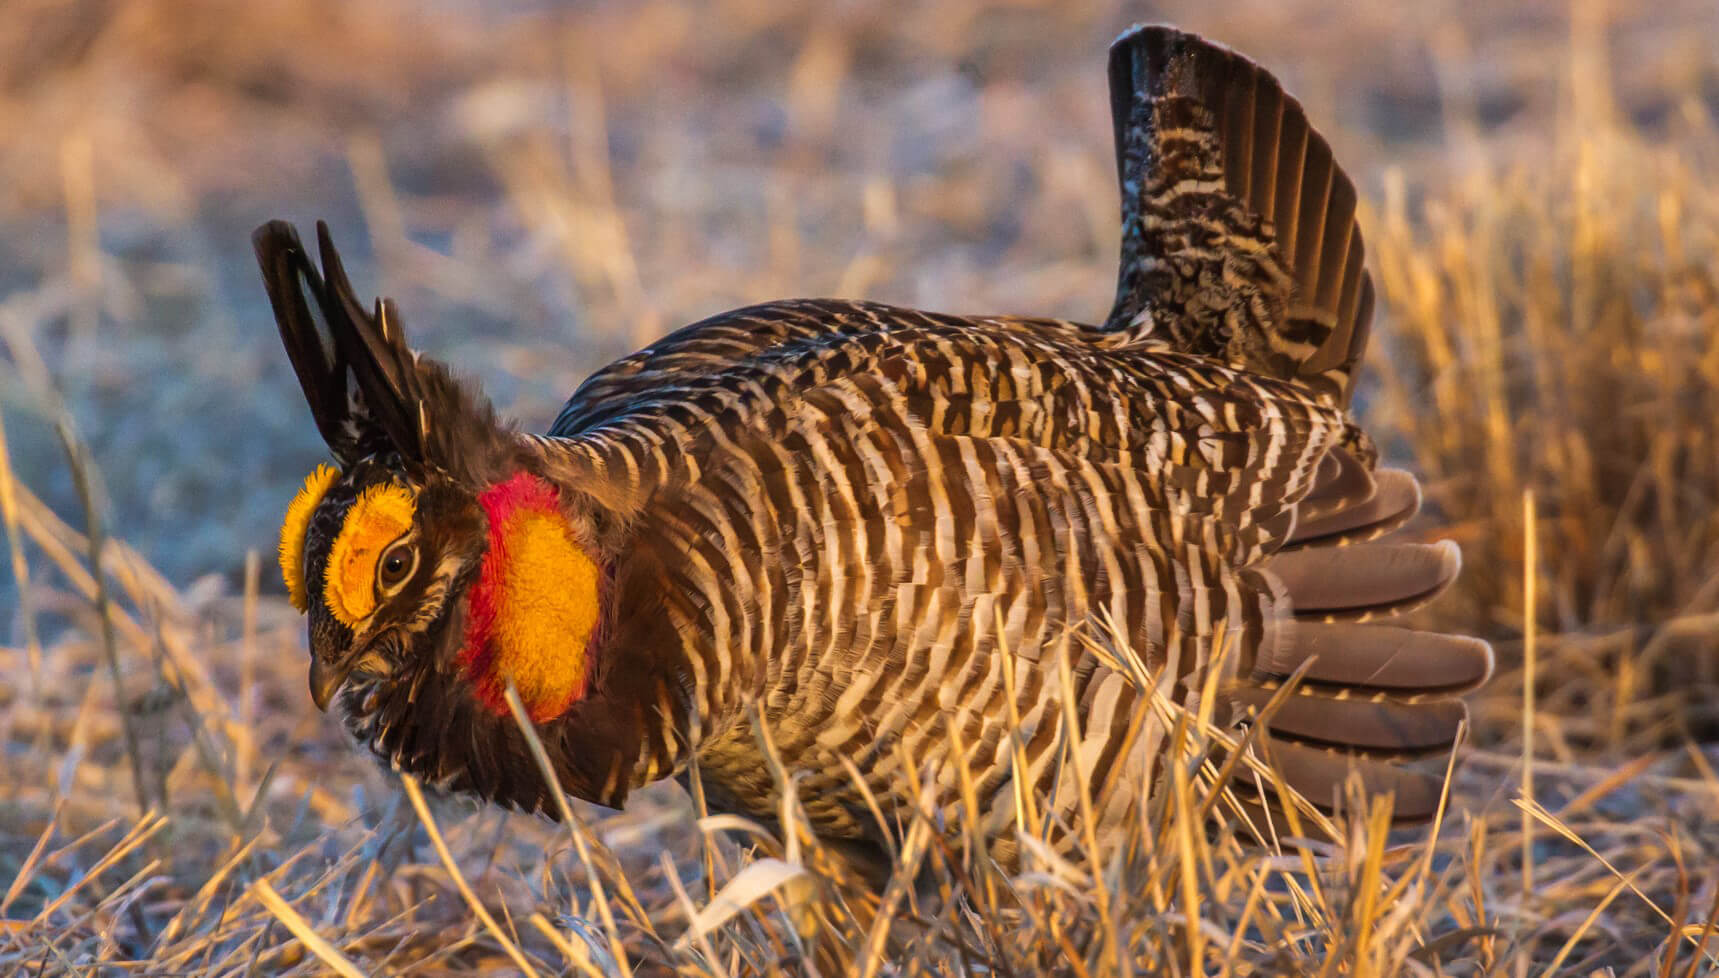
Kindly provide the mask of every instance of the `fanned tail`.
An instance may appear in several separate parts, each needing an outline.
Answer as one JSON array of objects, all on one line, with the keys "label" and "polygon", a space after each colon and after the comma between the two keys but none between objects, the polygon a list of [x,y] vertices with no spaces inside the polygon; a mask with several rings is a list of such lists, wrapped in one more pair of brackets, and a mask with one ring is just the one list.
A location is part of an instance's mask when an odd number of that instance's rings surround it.
[{"label": "fanned tail", "polygon": [[1369,792],[1394,794],[1394,817],[1403,823],[1424,820],[1435,814],[1448,756],[1468,715],[1461,696],[1485,683],[1493,667],[1492,649],[1480,639],[1403,627],[1398,619],[1435,598],[1455,579],[1460,568],[1460,554],[1454,543],[1420,544],[1377,540],[1416,514],[1420,489],[1409,473],[1387,469],[1370,474],[1342,448],[1330,453],[1313,489],[1301,505],[1287,547],[1244,573],[1256,603],[1249,624],[1249,653],[1226,697],[1239,716],[1260,715],[1283,684],[1300,679],[1270,716],[1263,746],[1287,783],[1317,805],[1330,809],[1340,802],[1344,781],[1353,771]]},{"label": "fanned tail", "polygon": [[1309,125],[1300,104],[1264,69],[1226,48],[1167,26],[1134,27],[1113,42],[1110,58],[1110,87],[1123,210],[1123,242],[1117,294],[1105,328],[1138,339],[1153,338],[1184,351],[1209,355],[1277,377],[1298,380],[1346,402],[1372,319],[1373,291],[1355,218],[1356,192],[1322,136]]},{"label": "fanned tail", "polygon": [[[1303,385],[1338,409],[1346,408],[1367,339],[1375,299],[1356,219],[1357,192],[1300,106],[1267,71],[1230,50],[1168,26],[1139,26],[1123,34],[1111,47],[1110,82],[1123,210],[1123,241],[1117,295],[1105,327],[1123,342],[1155,343]],[[1265,520],[1276,552],[1241,571],[1248,596],[1243,654],[1224,692],[1235,719],[1258,718],[1285,685],[1297,680],[1269,717],[1261,748],[1290,786],[1321,807],[1335,806],[1352,772],[1371,793],[1392,792],[1399,821],[1425,819],[1435,813],[1447,757],[1467,717],[1460,695],[1484,683],[1492,668],[1492,650],[1481,640],[1403,628],[1400,617],[1433,599],[1456,577],[1461,559],[1454,544],[1394,543],[1378,539],[1413,518],[1421,502],[1420,487],[1407,471],[1374,468],[1374,450],[1353,422],[1344,438],[1323,456],[1310,486],[1290,511]]]}]

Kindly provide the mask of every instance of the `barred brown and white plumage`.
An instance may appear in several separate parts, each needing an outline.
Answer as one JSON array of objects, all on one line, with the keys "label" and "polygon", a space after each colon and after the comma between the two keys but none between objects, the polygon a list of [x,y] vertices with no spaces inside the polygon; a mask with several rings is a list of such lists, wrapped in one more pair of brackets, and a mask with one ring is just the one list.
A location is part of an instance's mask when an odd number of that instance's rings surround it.
[{"label": "barred brown and white plumage", "polygon": [[1381,623],[1435,596],[1458,571],[1455,546],[1376,542],[1418,511],[1420,491],[1409,473],[1383,468],[1347,409],[1374,304],[1350,184],[1295,101],[1263,70],[1229,51],[1166,27],[1124,33],[1110,58],[1125,233],[1117,297],[1104,326],[1008,316],[957,317],[850,300],[791,300],[736,310],[687,327],[587,379],[545,436],[514,433],[475,390],[407,348],[391,304],[360,305],[322,226],[320,274],[288,224],[266,224],[254,238],[284,342],[338,468],[311,477],[282,530],[282,573],[310,617],[313,696],[324,707],[338,694],[350,730],[384,760],[447,787],[529,810],[555,811],[501,695],[508,680],[517,685],[565,790],[616,807],[634,787],[698,766],[713,804],[773,815],[778,791],[754,727],[761,719],[818,830],[831,837],[874,840],[881,831],[853,772],[885,809],[912,803],[928,761],[946,786],[971,778],[999,856],[1012,852],[1014,744],[1053,814],[1072,814],[1074,784],[1054,781],[1066,734],[1060,659],[1071,665],[1080,762],[1101,819],[1114,824],[1143,799],[1161,746],[1140,722],[1145,694],[1088,646],[1106,623],[1159,673],[1164,692],[1192,705],[1226,641],[1215,716],[1240,725],[1292,676],[1303,681],[1271,722],[1272,757],[1289,782],[1323,804],[1353,768],[1407,820],[1431,814],[1441,780],[1404,762],[1450,749],[1465,715],[1459,695],[1487,678],[1492,657],[1484,642]]}]

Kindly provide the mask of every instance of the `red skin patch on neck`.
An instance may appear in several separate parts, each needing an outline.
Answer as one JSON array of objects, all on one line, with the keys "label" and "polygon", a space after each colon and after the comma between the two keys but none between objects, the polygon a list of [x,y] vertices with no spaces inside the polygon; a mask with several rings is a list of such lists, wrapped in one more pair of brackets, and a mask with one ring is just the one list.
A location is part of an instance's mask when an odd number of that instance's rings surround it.
[{"label": "red skin patch on neck", "polygon": [[[496,621],[508,596],[504,583],[509,562],[506,529],[513,518],[522,513],[538,513],[562,520],[558,489],[547,481],[524,471],[486,489],[477,499],[488,519],[488,546],[477,581],[470,592],[464,642],[457,660],[479,701],[493,713],[505,717],[510,711],[506,701],[506,681],[495,669],[496,649],[493,639]],[[588,693],[591,673],[590,659],[605,630],[600,620],[587,639],[583,653],[586,657],[585,678],[561,702],[539,703],[524,701],[533,723],[543,723],[558,717]]]}]

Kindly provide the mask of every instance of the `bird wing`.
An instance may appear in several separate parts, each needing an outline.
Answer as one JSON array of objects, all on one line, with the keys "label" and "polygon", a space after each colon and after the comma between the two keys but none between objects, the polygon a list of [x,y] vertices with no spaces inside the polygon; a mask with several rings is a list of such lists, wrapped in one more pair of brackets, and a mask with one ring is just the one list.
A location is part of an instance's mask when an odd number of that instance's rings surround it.
[{"label": "bird wing", "polygon": [[889,307],[860,301],[805,299],[772,302],[728,312],[685,326],[640,350],[602,368],[586,379],[568,400],[547,433],[553,436],[575,435],[633,410],[640,398],[660,398],[692,382],[721,373],[737,363],[787,345],[808,342],[834,342],[856,333],[889,328],[895,320]]},{"label": "bird wing", "polygon": [[745,710],[764,708],[783,752],[813,769],[806,795],[832,798],[825,828],[852,830],[844,757],[882,792],[902,783],[897,744],[912,752],[945,749],[950,724],[980,752],[974,775],[990,791],[1009,775],[1009,761],[998,753],[1007,706],[995,663],[1004,655],[1018,663],[1025,721],[1048,732],[1031,744],[1029,764],[1048,789],[1055,764],[1055,662],[1067,654],[1089,726],[1093,770],[1123,785],[1141,773],[1122,748],[1140,691],[1096,664],[1082,640],[1109,618],[1174,687],[1195,688],[1226,622],[1239,637],[1249,593],[1234,569],[1255,563],[1288,538],[1294,505],[1313,486],[1322,456],[1346,431],[1340,410],[1301,387],[1186,354],[1095,348],[1085,327],[1045,320],[962,319],[870,306],[851,312],[871,325],[780,345],[641,397],[578,437],[672,462],[609,464],[613,471],[657,470],[660,482],[628,548],[664,570],[657,610],[673,619],[698,678],[701,768],[739,799],[771,797],[760,766]]}]

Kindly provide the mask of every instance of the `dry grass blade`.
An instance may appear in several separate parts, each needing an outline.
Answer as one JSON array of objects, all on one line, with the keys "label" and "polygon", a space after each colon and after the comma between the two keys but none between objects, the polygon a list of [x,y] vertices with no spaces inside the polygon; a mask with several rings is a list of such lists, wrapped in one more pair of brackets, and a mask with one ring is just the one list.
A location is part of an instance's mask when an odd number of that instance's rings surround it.
[{"label": "dry grass blade", "polygon": [[62,804],[56,806],[39,836],[19,866],[13,880],[0,900],[0,916],[4,915],[32,878],[34,870],[46,849],[50,840],[57,830],[63,809]]},{"label": "dry grass blade", "polygon": [[18,506],[16,495],[17,484],[13,473],[10,448],[6,438],[4,414],[0,411],[0,515],[7,537],[9,558],[19,605],[18,611],[28,656],[32,688],[40,690],[42,662],[42,647],[32,603],[29,569],[19,525]]},{"label": "dry grass blade", "polygon": [[[1073,773],[1073,787],[1078,806],[1084,853],[1094,880],[1102,880],[1107,849],[1099,844],[1097,822],[1092,805],[1090,773],[1086,768],[1081,754],[1082,726],[1076,708],[1079,698],[1075,688],[1069,659],[1073,652],[1066,650],[1056,657],[1057,676],[1062,694],[1060,700],[1063,713],[1063,744],[1069,766]],[[1098,885],[1093,888],[1100,919],[1101,936],[1105,946],[1106,957],[1120,962],[1121,949],[1117,937],[1112,905],[1113,896],[1106,885]]]},{"label": "dry grass blade", "polygon": [[91,477],[92,465],[82,444],[74,432],[69,416],[62,415],[55,426],[85,513],[90,565],[94,582],[94,609],[99,622],[102,645],[116,700],[120,707],[120,721],[130,767],[133,787],[139,812],[148,812],[150,805],[150,793],[146,784],[140,745],[129,708],[123,681],[106,575],[103,571],[103,555],[106,539]]},{"label": "dry grass blade", "polygon": [[195,909],[205,905],[219,889],[232,872],[244,863],[258,846],[261,840],[253,837],[238,847],[234,853],[209,875],[200,888],[168,922],[161,932],[158,940],[161,945],[170,945],[180,934],[185,927],[189,916]]},{"label": "dry grass blade", "polygon": [[[594,867],[592,844],[586,827],[574,814],[547,755],[512,682],[507,686],[507,701],[516,724],[524,735],[546,785],[549,785],[563,823],[567,828],[582,865]],[[613,955],[623,975],[631,975],[631,969],[626,952],[618,935],[616,924],[601,874],[593,872],[590,876],[594,899]],[[643,918],[637,901],[623,876],[619,879],[623,900]]]},{"label": "dry grass blade", "polygon": [[715,900],[694,912],[686,932],[675,941],[676,949],[685,950],[695,941],[701,941],[737,915],[768,896],[775,895],[784,906],[803,903],[812,896],[813,880],[804,868],[773,858],[763,858],[748,864],[719,890]]},{"label": "dry grass blade", "polygon": [[[1533,765],[1534,761],[1535,689],[1538,673],[1536,637],[1538,561],[1537,548],[1537,514],[1533,492],[1525,489],[1522,496],[1523,518],[1524,617],[1523,668],[1521,727],[1522,750],[1521,796],[1532,804],[1535,798]],[[1529,906],[1534,894],[1533,820],[1525,807],[1522,814],[1522,894],[1524,907]]]},{"label": "dry grass blade", "polygon": [[1563,945],[1545,968],[1546,974],[1559,974],[1562,966],[1583,938],[1601,917],[1616,897],[1627,889],[1633,888],[1633,882],[1628,878],[1619,878],[1577,927],[1571,933]]},{"label": "dry grass blade", "polygon": [[537,972],[512,938],[500,926],[489,911],[470,888],[449,849],[427,805],[415,778],[408,774],[400,774],[402,785],[445,869],[469,907],[512,961],[530,978],[537,978]]},{"label": "dry grass blade", "polygon": [[363,978],[365,973],[349,958],[319,935],[309,923],[263,878],[251,883],[250,891],[316,957],[343,978]]},{"label": "dry grass blade", "polygon": [[125,836],[92,864],[78,881],[43,905],[34,922],[38,926],[44,924],[58,911],[79,896],[80,892],[97,880],[110,869],[122,864],[124,860],[167,826],[169,820],[164,816],[151,811],[145,813],[128,831]]},{"label": "dry grass blade", "polygon": [[1625,875],[1610,861],[1557,816],[1530,800],[1517,798],[1513,800],[1516,805],[1531,816],[1586,852],[1622,883],[1678,934],[1690,943],[1715,966],[1719,966],[1719,954],[1705,947],[1654,900],[1637,886],[1635,874]]}]

